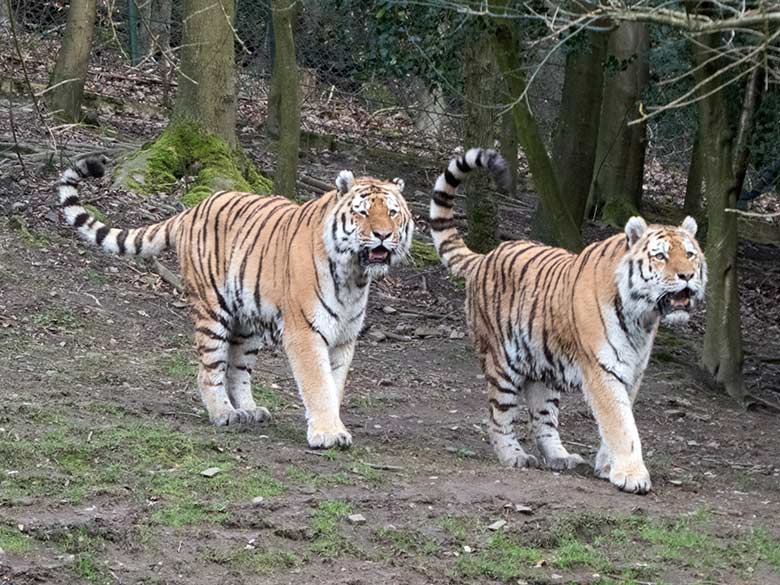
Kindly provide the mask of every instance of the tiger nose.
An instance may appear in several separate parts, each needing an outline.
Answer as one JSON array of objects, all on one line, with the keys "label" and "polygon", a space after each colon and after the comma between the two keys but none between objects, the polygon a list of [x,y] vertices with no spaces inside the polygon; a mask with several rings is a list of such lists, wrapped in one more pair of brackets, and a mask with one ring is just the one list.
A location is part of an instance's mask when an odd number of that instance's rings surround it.
[{"label": "tiger nose", "polygon": [[392,234],[392,230],[378,229],[374,229],[373,232],[374,235],[381,240],[383,240],[389,238]]},{"label": "tiger nose", "polygon": [[685,273],[678,273],[677,275],[680,279],[685,281],[689,281],[693,278],[694,274],[693,272],[687,272]]}]

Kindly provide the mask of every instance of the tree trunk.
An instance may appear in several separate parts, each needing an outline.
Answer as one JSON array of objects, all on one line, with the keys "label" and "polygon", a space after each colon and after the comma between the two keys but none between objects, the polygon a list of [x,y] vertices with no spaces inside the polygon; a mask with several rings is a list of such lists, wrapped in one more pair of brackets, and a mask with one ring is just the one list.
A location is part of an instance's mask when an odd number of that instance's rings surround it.
[{"label": "tree trunk", "polygon": [[[532,232],[532,236],[547,243],[576,251],[582,248],[579,224],[575,221],[560,191],[555,172],[534,119],[525,100],[518,99],[526,90],[526,80],[518,66],[521,61],[519,56],[518,43],[511,20],[497,18],[494,45],[495,56],[514,103],[512,110],[518,138],[526,154],[536,190],[539,195],[539,206],[538,213],[542,219],[536,223],[536,231]],[[495,2],[499,11],[507,3]]]},{"label": "tree trunk", "polygon": [[[491,145],[495,139],[494,129],[496,124],[495,110],[489,106],[495,103],[498,74],[490,50],[490,39],[487,32],[481,31],[473,36],[464,49],[464,139],[463,143],[466,148],[477,146]],[[467,231],[466,243],[473,250],[484,253],[493,249],[498,243],[498,220],[496,200],[491,194],[490,178],[483,174],[469,178],[463,188],[466,199]]]},{"label": "tree trunk", "polygon": [[289,0],[272,0],[273,22],[276,49],[274,65],[273,81],[278,101],[279,139],[277,149],[277,167],[274,179],[274,192],[291,198],[297,194],[295,190],[300,137],[300,112],[299,83],[293,34],[293,24],[296,3]]},{"label": "tree trunk", "polygon": [[151,30],[153,49],[158,60],[158,66],[162,82],[162,100],[165,107],[170,107],[170,88],[171,74],[174,68],[170,47],[170,39],[172,4],[172,0],[153,0],[152,5]]},{"label": "tree trunk", "polygon": [[219,137],[232,147],[237,147],[236,128],[236,98],[233,30],[232,23],[234,16],[234,0],[185,0],[185,16],[183,24],[181,65],[179,75],[179,87],[173,112],[174,121],[192,120],[208,132]]},{"label": "tree trunk", "polygon": [[[703,142],[706,191],[708,202],[708,231],[706,251],[709,273],[707,292],[706,327],[703,345],[702,365],[717,383],[725,387],[728,394],[741,403],[746,395],[742,371],[743,357],[740,322],[737,267],[737,215],[725,212],[727,208],[735,208],[739,191],[733,166],[733,132],[730,125],[723,91],[716,91],[699,101],[701,135]],[[711,49],[720,50],[719,34],[712,34],[702,38],[703,43]],[[694,46],[697,64],[702,65],[712,54],[705,48]],[[718,60],[703,66],[707,76],[716,72],[719,65]],[[716,78],[702,89],[704,93],[716,87],[720,80]],[[750,99],[747,91],[745,103],[747,110]]]},{"label": "tree trunk", "polygon": [[[604,62],[608,35],[604,32],[588,31],[580,33],[583,41],[570,48],[566,58],[565,75],[558,121],[553,138],[553,157],[560,190],[568,205],[574,221],[580,226],[584,217],[591,185],[595,161],[602,100]],[[536,215],[534,222],[543,219]]]},{"label": "tree trunk", "polygon": [[698,220],[701,220],[704,170],[704,160],[702,148],[701,130],[697,130],[691,154],[691,157],[687,179],[684,205],[683,209],[686,214],[694,217]]},{"label": "tree trunk", "polygon": [[49,84],[50,89],[46,95],[49,108],[62,118],[75,121],[80,120],[80,109],[83,89],[88,69],[96,12],[96,0],[72,0],[70,6],[62,43]]},{"label": "tree trunk", "polygon": [[517,133],[512,112],[513,111],[509,110],[501,115],[501,125],[500,148],[501,153],[506,161],[510,180],[508,188],[508,195],[513,198],[517,195],[518,164],[518,144]]},{"label": "tree trunk", "polygon": [[639,116],[639,106],[649,79],[648,53],[649,39],[647,28],[641,23],[623,22],[610,36],[608,47],[608,59],[619,71],[605,80],[599,130],[595,172],[590,195],[590,207],[600,209],[602,219],[608,224],[622,228],[629,217],[638,214],[641,201],[646,143],[646,123],[640,123],[629,126],[628,123]]}]

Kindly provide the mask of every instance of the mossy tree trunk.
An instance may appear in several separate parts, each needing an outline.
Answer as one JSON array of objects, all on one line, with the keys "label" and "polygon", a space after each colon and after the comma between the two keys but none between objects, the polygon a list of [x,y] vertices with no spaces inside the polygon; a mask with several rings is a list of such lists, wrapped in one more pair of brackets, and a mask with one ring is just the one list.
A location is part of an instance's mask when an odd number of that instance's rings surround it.
[{"label": "mossy tree trunk", "polygon": [[518,165],[518,145],[517,133],[512,112],[509,110],[501,115],[500,151],[507,163],[508,170],[510,181],[508,188],[508,196],[515,197],[517,193]]},{"label": "mossy tree trunk", "polygon": [[182,199],[185,204],[193,206],[217,190],[250,191],[261,194],[270,193],[270,182],[260,174],[238,145],[235,129],[236,109],[236,94],[232,20],[234,8],[234,0],[186,0],[182,42],[183,49],[179,75],[179,87],[170,124],[156,141],[125,159],[114,173],[115,182],[140,192],[151,193],[168,190],[184,175],[197,175]]},{"label": "mossy tree trunk", "polygon": [[293,26],[296,3],[289,0],[272,0],[272,13],[275,44],[275,56],[272,85],[278,116],[277,168],[274,180],[274,191],[278,194],[293,198],[296,194],[295,190],[300,138],[300,109],[299,82],[293,33]]},{"label": "mossy tree trunk", "polygon": [[[464,83],[464,148],[492,145],[495,139],[496,111],[491,105],[495,104],[498,75],[491,52],[491,39],[486,31],[480,30],[473,35],[464,49],[463,67]],[[472,177],[464,184],[465,204],[468,228],[466,242],[471,249],[483,253],[492,250],[498,243],[498,222],[497,205],[495,199],[491,194],[490,178],[484,174],[479,174]]]},{"label": "mossy tree trunk", "polygon": [[607,223],[616,227],[622,227],[630,216],[638,214],[641,202],[646,144],[646,123],[638,123],[629,126],[629,122],[639,117],[639,105],[649,79],[648,51],[649,45],[649,35],[644,23],[624,22],[610,34],[607,59],[615,71],[607,73],[604,85],[595,169],[590,196],[590,207],[600,209],[602,219]]},{"label": "mossy tree trunk", "polygon": [[[581,249],[582,245],[579,225],[574,219],[565,200],[561,194],[556,175],[535,121],[524,99],[518,99],[526,90],[526,80],[520,68],[519,46],[513,21],[509,19],[496,18],[495,25],[494,52],[502,75],[506,83],[513,101],[512,111],[519,141],[526,154],[535,187],[539,195],[539,206],[537,212],[540,218],[534,225],[535,229],[531,236],[553,245],[557,245],[575,251]],[[492,8],[495,14],[499,14],[506,8],[508,0],[494,1]]]},{"label": "mossy tree trunk", "polygon": [[704,171],[704,159],[700,131],[697,130],[692,149],[690,162],[687,176],[686,189],[683,209],[686,214],[694,217],[698,220],[702,220],[702,202]]},{"label": "mossy tree trunk", "polygon": [[80,112],[83,89],[88,69],[96,14],[96,0],[71,0],[61,47],[57,57],[56,64],[49,81],[49,90],[46,95],[48,107],[60,117],[67,120],[76,121],[80,120]]},{"label": "mossy tree trunk", "polygon": [[219,137],[231,147],[237,147],[236,127],[236,92],[234,50],[234,34],[232,26],[234,15],[234,0],[185,0],[182,42],[182,57],[178,81],[179,87],[175,102],[172,123],[180,121],[193,121],[209,133]]},{"label": "mossy tree trunk", "polygon": [[[590,190],[596,156],[604,79],[604,62],[608,34],[596,31],[582,31],[573,41],[566,56],[565,75],[557,126],[553,138],[553,158],[560,191],[568,205],[573,219],[580,226],[583,220]],[[543,219],[537,216],[535,220]]]},{"label": "mossy tree trunk", "polygon": [[[706,192],[708,203],[708,227],[706,251],[709,273],[707,292],[706,327],[703,345],[702,365],[716,383],[722,385],[730,396],[742,404],[746,395],[742,371],[743,359],[739,305],[737,264],[737,216],[725,210],[735,207],[740,188],[734,168],[734,133],[729,120],[724,91],[715,91],[699,100],[700,122],[704,161]],[[720,49],[719,34],[711,34],[701,38],[705,47],[694,46],[697,62],[708,76],[715,74],[719,66],[719,59],[704,64],[712,55],[712,51]],[[702,89],[705,94],[722,82],[717,76]],[[745,108],[749,108],[749,91],[746,95]]]}]

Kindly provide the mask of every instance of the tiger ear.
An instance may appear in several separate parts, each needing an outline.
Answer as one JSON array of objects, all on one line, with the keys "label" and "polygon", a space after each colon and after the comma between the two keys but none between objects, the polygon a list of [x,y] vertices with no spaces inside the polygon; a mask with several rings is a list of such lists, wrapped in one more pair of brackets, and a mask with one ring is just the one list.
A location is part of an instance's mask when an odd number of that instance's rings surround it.
[{"label": "tiger ear", "polygon": [[695,237],[698,229],[697,223],[695,219],[691,216],[687,216],[681,224],[681,228],[686,232],[692,237]]},{"label": "tiger ear", "polygon": [[628,220],[625,226],[625,232],[629,246],[634,245],[643,235],[647,228],[647,224],[644,219],[638,216],[634,216]]},{"label": "tiger ear", "polygon": [[336,179],[336,185],[338,194],[342,195],[348,192],[351,188],[354,183],[355,179],[353,173],[347,170],[341,170]]},{"label": "tiger ear", "polygon": [[405,187],[405,183],[403,179],[399,178],[393,178],[391,182],[397,185],[400,192],[403,193],[404,187]]}]

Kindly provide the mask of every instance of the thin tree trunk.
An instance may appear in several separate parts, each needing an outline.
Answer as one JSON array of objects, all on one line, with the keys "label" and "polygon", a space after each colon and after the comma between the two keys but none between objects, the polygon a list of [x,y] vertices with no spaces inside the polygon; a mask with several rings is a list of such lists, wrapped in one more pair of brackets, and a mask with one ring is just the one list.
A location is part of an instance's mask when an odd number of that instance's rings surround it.
[{"label": "thin tree trunk", "polygon": [[610,34],[608,53],[623,69],[605,80],[594,174],[590,197],[590,207],[601,209],[601,217],[605,222],[621,228],[630,216],[638,214],[641,200],[646,142],[646,126],[643,122],[629,126],[628,123],[639,116],[639,104],[649,79],[648,51],[649,37],[647,29],[643,23],[624,22]]},{"label": "thin tree trunk", "polygon": [[293,34],[293,25],[296,3],[289,0],[272,0],[273,22],[276,49],[274,66],[273,83],[278,93],[279,135],[277,150],[277,168],[274,180],[274,189],[275,193],[289,197],[295,196],[295,190],[300,137],[300,105],[298,72]]},{"label": "thin tree trunk", "polygon": [[691,154],[691,158],[687,177],[686,190],[684,204],[683,208],[685,213],[694,217],[698,220],[701,219],[704,170],[704,159],[702,149],[702,141],[699,129],[697,130]]},{"label": "thin tree trunk", "polygon": [[132,0],[136,3],[138,15],[138,50],[141,61],[148,56],[153,47],[152,24],[152,0]]},{"label": "thin tree trunk", "polygon": [[[553,245],[558,245],[574,251],[581,249],[582,245],[579,226],[572,216],[567,204],[560,191],[555,172],[534,119],[525,100],[517,99],[525,92],[526,84],[524,75],[518,68],[520,61],[517,38],[511,22],[504,19],[496,19],[496,30],[494,42],[494,49],[499,68],[508,87],[510,95],[514,102],[512,110],[519,140],[526,154],[536,190],[539,195],[539,208],[538,212],[543,219],[536,226],[538,230],[531,236]],[[499,10],[507,3],[497,1],[496,5]]]},{"label": "thin tree trunk", "polygon": [[[743,359],[739,305],[737,263],[737,215],[725,212],[727,208],[735,208],[739,190],[733,166],[733,132],[730,125],[723,91],[717,91],[699,100],[704,157],[706,192],[708,203],[708,231],[706,251],[709,273],[707,296],[706,327],[703,345],[702,364],[715,382],[723,386],[730,396],[742,403],[746,395],[742,371]],[[719,34],[702,37],[703,44],[714,50],[720,50]],[[694,46],[697,64],[703,64],[712,54],[705,48]],[[703,68],[709,76],[718,70],[719,63],[714,61]],[[747,91],[744,110],[751,110],[756,100]],[[719,82],[717,78],[707,86],[714,86]]]},{"label": "thin tree trunk", "polygon": [[501,114],[501,125],[500,148],[501,153],[506,161],[510,180],[508,188],[508,195],[514,198],[517,193],[518,165],[518,146],[517,131],[514,122],[513,114],[511,110]]},{"label": "thin tree trunk", "polygon": [[[483,31],[474,35],[464,48],[464,95],[465,101],[464,144],[467,148],[492,144],[495,138],[496,115],[494,109],[489,106],[495,102],[498,73],[490,51],[490,39],[487,32]],[[464,186],[465,204],[468,228],[466,242],[471,249],[483,253],[492,250],[498,243],[498,223],[497,206],[494,198],[491,194],[489,178],[484,175],[479,175],[471,178]]]},{"label": "thin tree trunk", "polygon": [[185,16],[183,24],[182,48],[182,58],[179,76],[179,87],[174,108],[174,120],[193,120],[206,131],[221,138],[232,147],[238,146],[235,130],[236,120],[236,100],[233,23],[234,13],[234,0],[185,0]]},{"label": "thin tree trunk", "polygon": [[[580,226],[584,217],[594,170],[602,100],[604,61],[608,36],[605,32],[588,31],[581,33],[586,41],[583,46],[570,49],[566,59],[565,74],[558,121],[553,139],[553,158],[561,194],[567,202],[574,221]],[[541,221],[538,215],[533,221]]]},{"label": "thin tree trunk", "polygon": [[96,12],[96,0],[72,0],[63,36],[62,44],[49,84],[50,90],[47,94],[47,101],[49,108],[63,118],[69,120],[79,120],[82,95],[89,64]]},{"label": "thin tree trunk", "polygon": [[162,89],[163,93],[162,100],[165,107],[170,107],[170,83],[173,66],[171,62],[170,43],[171,16],[172,10],[172,0],[153,0],[152,9],[151,27],[153,48],[158,59],[158,65],[163,84]]}]

